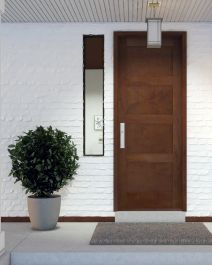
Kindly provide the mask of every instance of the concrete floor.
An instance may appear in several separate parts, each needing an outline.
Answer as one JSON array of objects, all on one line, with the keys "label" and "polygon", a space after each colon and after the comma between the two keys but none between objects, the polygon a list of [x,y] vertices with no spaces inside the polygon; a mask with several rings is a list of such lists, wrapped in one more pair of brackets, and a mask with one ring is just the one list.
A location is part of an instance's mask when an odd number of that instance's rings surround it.
[{"label": "concrete floor", "polygon": [[31,229],[30,223],[2,223],[2,230],[5,231],[5,253],[0,258],[0,265],[10,265],[10,256],[11,252],[20,250],[23,251],[56,251],[61,250],[68,251],[73,247],[78,249],[79,247],[88,246],[92,234],[96,226],[96,223],[58,223],[57,228],[51,231],[36,231]]},{"label": "concrete floor", "polygon": [[[68,264],[77,265],[117,264],[133,264],[133,260],[138,264],[161,264],[165,265],[192,264],[192,265],[201,264],[207,265],[212,264],[212,246],[90,246],[89,243],[91,237],[96,226],[96,223],[58,223],[57,229],[50,231],[35,231],[30,229],[30,223],[2,223],[2,229],[6,234],[6,250],[4,255],[0,257],[0,265],[44,265],[48,264],[55,265],[57,264],[64,265]],[[212,223],[206,223],[207,228],[212,232]],[[11,264],[10,261],[10,253],[11,255]]]}]

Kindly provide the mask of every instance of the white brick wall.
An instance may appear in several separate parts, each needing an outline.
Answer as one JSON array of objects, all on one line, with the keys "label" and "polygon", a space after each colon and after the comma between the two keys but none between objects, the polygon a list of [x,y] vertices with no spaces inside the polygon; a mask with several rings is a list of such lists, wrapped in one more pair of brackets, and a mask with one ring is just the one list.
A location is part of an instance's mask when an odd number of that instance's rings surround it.
[{"label": "white brick wall", "polygon": [[[3,231],[1,231],[1,200],[0,202],[0,256],[4,253],[5,243],[5,235]],[[4,1],[0,0],[0,33],[1,31],[1,25],[2,27],[1,21],[1,17],[3,10],[3,2]],[[2,181],[1,176],[1,172],[0,175],[0,195],[1,193],[1,188],[2,184],[1,186]],[[0,66],[0,83],[1,81],[1,64]],[[1,35],[0,37],[0,50],[1,48]],[[0,93],[1,91],[1,83],[0,85]],[[1,59],[1,53],[0,55],[0,61]],[[0,110],[0,115],[1,113],[1,108]],[[0,168],[0,173],[1,171],[1,166]]]},{"label": "white brick wall", "polygon": [[[119,23],[115,24],[110,23],[106,24],[7,24],[3,25],[2,69],[1,114],[1,150],[0,154],[3,183],[1,198],[2,202],[2,216],[27,216],[26,199],[24,192],[19,184],[13,185],[13,179],[8,177],[10,162],[8,158],[7,147],[16,137],[24,131],[33,128],[37,125],[52,125],[71,134],[77,144],[80,156],[80,167],[79,172],[72,184],[61,192],[63,197],[61,215],[93,216],[97,215],[106,216],[113,215],[113,66],[113,31],[124,30],[145,30],[147,25],[138,23]],[[204,24],[190,24],[163,24],[164,30],[183,30],[188,31],[188,146],[188,216],[212,215],[212,23]],[[105,157],[82,157],[83,139],[83,82],[82,59],[82,40],[83,34],[105,34]]]}]

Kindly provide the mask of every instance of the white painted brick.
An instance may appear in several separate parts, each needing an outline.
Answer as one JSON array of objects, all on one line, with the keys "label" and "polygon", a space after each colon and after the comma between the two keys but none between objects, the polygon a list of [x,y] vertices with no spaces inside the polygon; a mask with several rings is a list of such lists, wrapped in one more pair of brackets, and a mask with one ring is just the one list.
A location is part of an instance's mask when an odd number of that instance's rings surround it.
[{"label": "white painted brick", "polygon": [[[108,24],[3,24],[2,29],[3,40],[1,62],[2,71],[1,90],[1,150],[0,155],[2,183],[2,216],[27,216],[26,196],[20,184],[14,185],[13,177],[8,177],[11,165],[7,152],[7,146],[15,140],[16,136],[29,129],[41,124],[45,126],[51,125],[67,132],[72,135],[79,151],[81,167],[73,182],[61,191],[63,197],[61,215],[95,216],[99,215],[103,216],[114,215],[113,210],[113,31],[124,30],[146,30],[146,25],[141,23],[112,23]],[[212,24],[195,23],[183,24],[163,23],[163,30],[188,31],[187,107],[188,135],[187,141],[188,147],[188,210],[187,215],[212,215],[212,79],[211,75],[212,63]],[[83,71],[82,67],[83,61],[82,46],[83,34],[105,34],[105,40],[105,157],[83,157]]]}]

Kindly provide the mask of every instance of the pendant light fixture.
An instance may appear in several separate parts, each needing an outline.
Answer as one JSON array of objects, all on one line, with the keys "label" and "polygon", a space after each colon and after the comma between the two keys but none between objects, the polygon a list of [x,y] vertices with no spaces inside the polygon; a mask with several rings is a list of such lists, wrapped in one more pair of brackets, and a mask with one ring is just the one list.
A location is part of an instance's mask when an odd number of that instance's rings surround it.
[{"label": "pendant light fixture", "polygon": [[0,14],[3,14],[5,9],[5,0],[0,0]]},{"label": "pendant light fixture", "polygon": [[161,26],[162,22],[162,18],[156,18],[156,8],[159,8],[161,4],[160,2],[154,2],[154,0],[150,1],[152,2],[148,2],[148,7],[152,9],[153,11],[153,17],[151,18],[146,18],[147,26],[147,48],[161,48],[162,38],[162,31]]}]

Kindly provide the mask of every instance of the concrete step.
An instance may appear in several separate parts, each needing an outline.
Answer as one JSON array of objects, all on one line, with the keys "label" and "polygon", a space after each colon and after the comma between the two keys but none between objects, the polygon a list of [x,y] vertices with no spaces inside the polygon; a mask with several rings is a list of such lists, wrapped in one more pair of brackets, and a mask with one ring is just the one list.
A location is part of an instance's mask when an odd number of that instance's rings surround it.
[{"label": "concrete step", "polygon": [[212,265],[212,247],[204,246],[185,246],[187,247],[179,246],[156,246],[128,247],[120,247],[114,246],[107,250],[95,247],[96,249],[84,251],[80,250],[73,252],[30,252],[12,252],[11,257],[11,265],[21,265],[25,264],[30,265],[134,265],[132,264],[141,265],[198,265],[202,264],[207,265]]},{"label": "concrete step", "polygon": [[118,211],[116,212],[115,213],[115,221],[118,222],[185,222],[185,212],[183,211]]},{"label": "concrete step", "polygon": [[4,231],[0,231],[0,256],[4,253],[5,243],[5,235]]},{"label": "concrete step", "polygon": [[[93,232],[97,224],[95,223],[58,223],[57,229],[50,231],[32,231],[27,225],[20,228],[17,224],[13,229],[10,226],[10,231],[22,233],[26,236],[18,243],[11,253],[11,265],[135,265],[212,265],[212,246],[171,246],[160,245],[148,246],[142,245],[126,246],[122,245],[104,246],[89,245]],[[212,232],[212,224],[207,224],[208,229]]]}]

